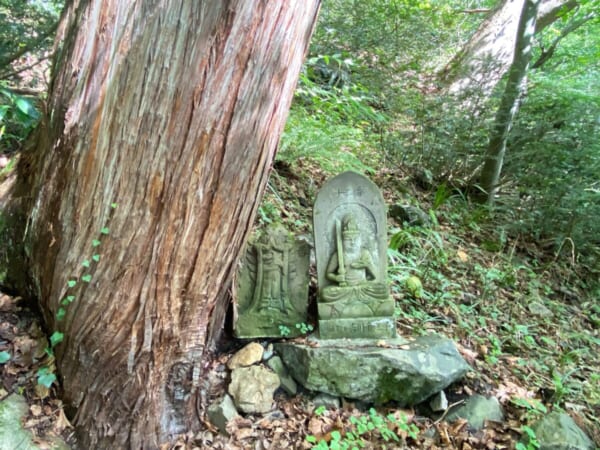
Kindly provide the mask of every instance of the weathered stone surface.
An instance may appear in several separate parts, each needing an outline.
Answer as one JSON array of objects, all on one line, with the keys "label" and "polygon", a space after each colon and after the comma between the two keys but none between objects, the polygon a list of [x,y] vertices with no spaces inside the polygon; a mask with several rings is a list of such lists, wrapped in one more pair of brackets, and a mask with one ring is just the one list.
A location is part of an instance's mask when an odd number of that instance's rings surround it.
[{"label": "weathered stone surface", "polygon": [[[41,448],[34,444],[32,432],[25,429],[22,424],[23,417],[27,415],[29,409],[26,401],[22,396],[15,394],[11,394],[0,402],[0,449],[37,450]],[[63,441],[55,437],[50,447],[55,450],[69,450],[69,447]]]},{"label": "weathered stone surface", "polygon": [[228,388],[228,392],[232,396],[237,409],[246,413],[264,413],[271,410],[273,401],[273,394],[280,384],[279,377],[274,373],[268,369],[262,366],[252,366],[233,369],[231,376],[231,382]]},{"label": "weathered stone surface", "polygon": [[246,254],[241,263],[236,278],[234,293],[236,316],[234,327],[234,334],[240,338],[271,337],[294,337],[301,334],[294,324],[307,322],[310,245],[304,240],[296,239],[281,225],[268,228],[252,238],[249,243]]},{"label": "weathered stone surface", "polygon": [[595,448],[594,444],[584,432],[578,427],[570,416],[566,414],[557,412],[553,412],[543,418],[532,427],[535,433],[539,445],[539,450],[591,450]]},{"label": "weathered stone surface", "polygon": [[370,318],[357,318],[347,319],[343,318],[331,319],[323,319],[319,320],[319,334],[321,338],[330,339],[340,339],[352,337],[368,339],[377,339],[381,338],[390,339],[397,337],[394,318],[388,317],[372,317]]},{"label": "weathered stone surface", "polygon": [[463,376],[469,368],[451,340],[440,336],[432,335],[417,338],[413,341],[397,338],[384,343],[371,340],[319,340],[316,346],[288,343],[279,343],[274,346],[294,379],[308,389],[333,395],[367,401],[382,402],[394,400],[403,405],[412,405],[423,401]]},{"label": "weathered stone surface", "polygon": [[448,401],[444,391],[441,391],[436,394],[430,399],[429,404],[431,410],[435,412],[444,411],[448,408]]},{"label": "weathered stone surface", "polygon": [[347,326],[335,327],[334,321],[352,319],[356,322],[366,319],[392,318],[395,306],[387,285],[387,245],[385,204],[381,193],[375,184],[362,175],[352,172],[345,172],[328,181],[318,193],[313,210],[315,248],[319,291],[318,297],[319,333],[321,339],[354,338],[391,338],[388,327],[382,328],[357,326],[353,329]]},{"label": "weathered stone surface", "polygon": [[258,362],[260,362],[263,356],[264,350],[263,346],[255,342],[251,342],[237,352],[231,357],[227,363],[227,367],[231,370],[241,367],[245,367],[250,366]]},{"label": "weathered stone surface", "polygon": [[279,377],[280,382],[280,386],[284,391],[290,395],[295,395],[297,392],[297,387],[296,383],[287,370],[279,356],[274,356],[267,361],[267,366],[273,370]]},{"label": "weathered stone surface", "polygon": [[472,430],[479,430],[483,428],[486,420],[498,421],[499,422],[504,420],[504,417],[501,406],[495,397],[487,397],[476,394],[466,399],[465,403],[456,407],[445,417],[448,422],[453,422],[460,418],[465,419],[468,424],[468,428]]},{"label": "weathered stone surface", "polygon": [[222,398],[210,405],[207,412],[210,422],[218,428],[222,434],[229,435],[226,429],[228,422],[239,416],[233,401],[229,395],[225,394]]},{"label": "weathered stone surface", "polygon": [[532,300],[528,305],[529,311],[534,315],[541,318],[552,317],[554,316],[553,312],[543,304],[542,300]]},{"label": "weathered stone surface", "polygon": [[271,343],[269,343],[266,348],[263,354],[263,358],[262,356],[263,361],[267,361],[269,359],[273,356],[274,352],[273,344]]}]

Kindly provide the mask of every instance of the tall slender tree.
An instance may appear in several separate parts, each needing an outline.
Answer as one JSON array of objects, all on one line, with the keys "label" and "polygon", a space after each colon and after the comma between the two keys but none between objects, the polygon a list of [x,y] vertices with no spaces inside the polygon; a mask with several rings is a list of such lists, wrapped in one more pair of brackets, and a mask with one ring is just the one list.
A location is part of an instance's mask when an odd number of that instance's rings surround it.
[{"label": "tall slender tree", "polygon": [[47,111],[33,147],[22,157],[10,207],[14,256],[21,256],[20,267],[29,267],[25,284],[12,273],[13,287],[27,290],[40,301],[49,329],[61,331],[65,340],[56,346],[56,359],[66,403],[72,410],[83,448],[110,448],[155,449],[175,434],[199,428],[204,364],[223,327],[228,286],[240,249],[252,225],[276,149],[319,6],[319,0],[229,0],[218,2],[191,0],[69,0],[62,16]]},{"label": "tall slender tree", "polygon": [[500,105],[497,111],[493,129],[491,133],[484,164],[481,174],[480,184],[486,194],[487,202],[492,203],[497,189],[505,154],[507,139],[513,123],[514,118],[519,108],[520,98],[525,86],[527,73],[531,59],[533,35],[536,27],[536,21],[540,0],[525,0],[519,22],[513,60],[511,64],[507,81]]},{"label": "tall slender tree", "polygon": [[[440,82],[446,92],[453,94],[465,93],[470,96],[473,91],[479,92],[486,97],[490,95],[498,83],[510,68],[514,55],[520,18],[520,13],[523,9],[524,0],[503,0],[495,9],[491,11],[459,53],[453,58],[439,74]],[[560,14],[577,7],[580,2],[576,0],[541,0],[538,9],[536,20],[535,33],[540,31],[557,20]]]}]

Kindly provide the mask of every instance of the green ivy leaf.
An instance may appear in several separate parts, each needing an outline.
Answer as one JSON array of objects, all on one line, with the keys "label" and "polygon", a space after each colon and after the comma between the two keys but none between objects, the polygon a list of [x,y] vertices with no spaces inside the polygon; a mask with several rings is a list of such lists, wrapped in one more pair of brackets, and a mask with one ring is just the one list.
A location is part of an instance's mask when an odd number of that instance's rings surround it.
[{"label": "green ivy leaf", "polygon": [[38,119],[40,115],[34,106],[32,102],[27,99],[23,97],[17,97],[15,100],[15,104],[18,109],[27,116],[34,119]]},{"label": "green ivy leaf", "polygon": [[11,356],[10,353],[9,353],[5,351],[0,351],[0,364],[3,364],[10,360]]},{"label": "green ivy leaf", "polygon": [[62,342],[64,338],[64,334],[57,331],[55,331],[50,337],[50,341],[51,347],[55,347],[57,345],[61,342]]},{"label": "green ivy leaf", "polygon": [[97,247],[99,246],[101,242],[99,240],[95,239],[92,241],[92,245],[93,247]]},{"label": "green ivy leaf", "polygon": [[88,260],[84,260],[82,264],[83,267],[88,268],[90,267],[90,261]]},{"label": "green ivy leaf", "polygon": [[37,378],[38,384],[42,385],[48,388],[50,388],[52,385],[56,380],[57,379],[55,374],[50,372],[48,368],[46,367],[42,367],[44,368],[39,369],[37,373]]},{"label": "green ivy leaf", "polygon": [[116,209],[118,205],[117,203],[111,203],[111,207],[112,209]]},{"label": "green ivy leaf", "polygon": [[69,280],[67,283],[68,287],[70,288],[74,287],[77,283],[75,280]]},{"label": "green ivy leaf", "polygon": [[67,306],[68,305],[74,301],[75,297],[74,295],[70,295],[66,297],[61,301],[61,303],[63,306]]},{"label": "green ivy leaf", "polygon": [[92,279],[92,275],[90,274],[86,274],[81,277],[82,281],[89,283]]},{"label": "green ivy leaf", "polygon": [[62,307],[58,309],[56,313],[56,317],[57,321],[62,321],[66,315],[66,310]]},{"label": "green ivy leaf", "polygon": [[103,227],[100,231],[100,233],[104,235],[108,235],[109,233],[109,228],[107,227]]},{"label": "green ivy leaf", "polygon": [[92,256],[92,260],[96,262],[99,262],[100,258],[100,255],[99,254],[95,254]]}]

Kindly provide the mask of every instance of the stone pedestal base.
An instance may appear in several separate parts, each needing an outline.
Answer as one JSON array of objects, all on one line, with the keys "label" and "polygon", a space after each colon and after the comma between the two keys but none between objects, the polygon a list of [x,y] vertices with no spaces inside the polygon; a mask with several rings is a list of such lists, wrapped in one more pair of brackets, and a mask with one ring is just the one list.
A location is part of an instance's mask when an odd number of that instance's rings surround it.
[{"label": "stone pedestal base", "polygon": [[393,318],[389,317],[372,317],[368,318],[324,319],[319,320],[319,335],[321,339],[338,339],[343,338],[388,339],[396,337],[395,322]]}]

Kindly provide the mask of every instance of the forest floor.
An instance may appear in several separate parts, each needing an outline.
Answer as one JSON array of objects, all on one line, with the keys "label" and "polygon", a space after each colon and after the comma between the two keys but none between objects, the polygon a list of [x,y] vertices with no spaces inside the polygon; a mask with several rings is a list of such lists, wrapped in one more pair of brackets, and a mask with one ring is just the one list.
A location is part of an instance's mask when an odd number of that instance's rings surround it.
[{"label": "forest floor", "polygon": [[[481,432],[469,432],[464,420],[448,424],[442,418],[428,415],[423,407],[399,409],[394,403],[376,407],[377,415],[402,414],[410,428],[388,422],[387,426],[400,440],[387,441],[379,428],[363,433],[364,448],[465,449],[514,449],[525,427],[552,410],[566,411],[600,447],[600,305],[587,288],[586,273],[566,244],[558,254],[526,236],[508,237],[497,228],[497,219],[463,197],[450,192],[440,198],[439,189],[421,189],[413,178],[400,171],[383,167],[369,176],[382,189],[387,205],[410,204],[428,212],[430,223],[420,226],[408,226],[391,217],[389,221],[390,236],[396,248],[390,251],[389,273],[391,288],[397,304],[396,314],[398,334],[407,336],[437,333],[454,339],[461,354],[473,369],[463,379],[445,390],[451,405],[475,393],[496,397],[504,409],[505,421],[487,423]],[[0,351],[10,356],[0,364],[0,400],[13,392],[24,395],[30,406],[24,425],[34,433],[41,448],[47,448],[54,435],[60,435],[77,448],[55,384],[50,390],[38,383],[38,370],[49,363],[44,349],[49,345],[37,313],[19,298],[0,294]],[[194,436],[184,436],[165,448],[176,449],[212,448],[229,449],[250,449],[313,448],[307,436],[323,441],[319,448],[328,448],[337,431],[342,435],[356,427],[350,417],[368,416],[371,406],[343,399],[340,408],[317,412],[307,391],[290,398],[278,390],[273,412],[266,416],[244,416],[231,425],[231,437],[221,436],[211,427]],[[324,173],[315,162],[299,159],[293,168],[280,161],[273,172],[257,220],[258,227],[274,221],[282,222],[297,234],[311,233],[310,210],[317,190],[331,174]],[[212,366],[221,378],[211,393],[218,397],[226,387],[227,375],[224,365],[232,353],[246,342],[233,342],[229,351],[216,356]],[[407,289],[406,279],[417,276],[423,289]]]}]

